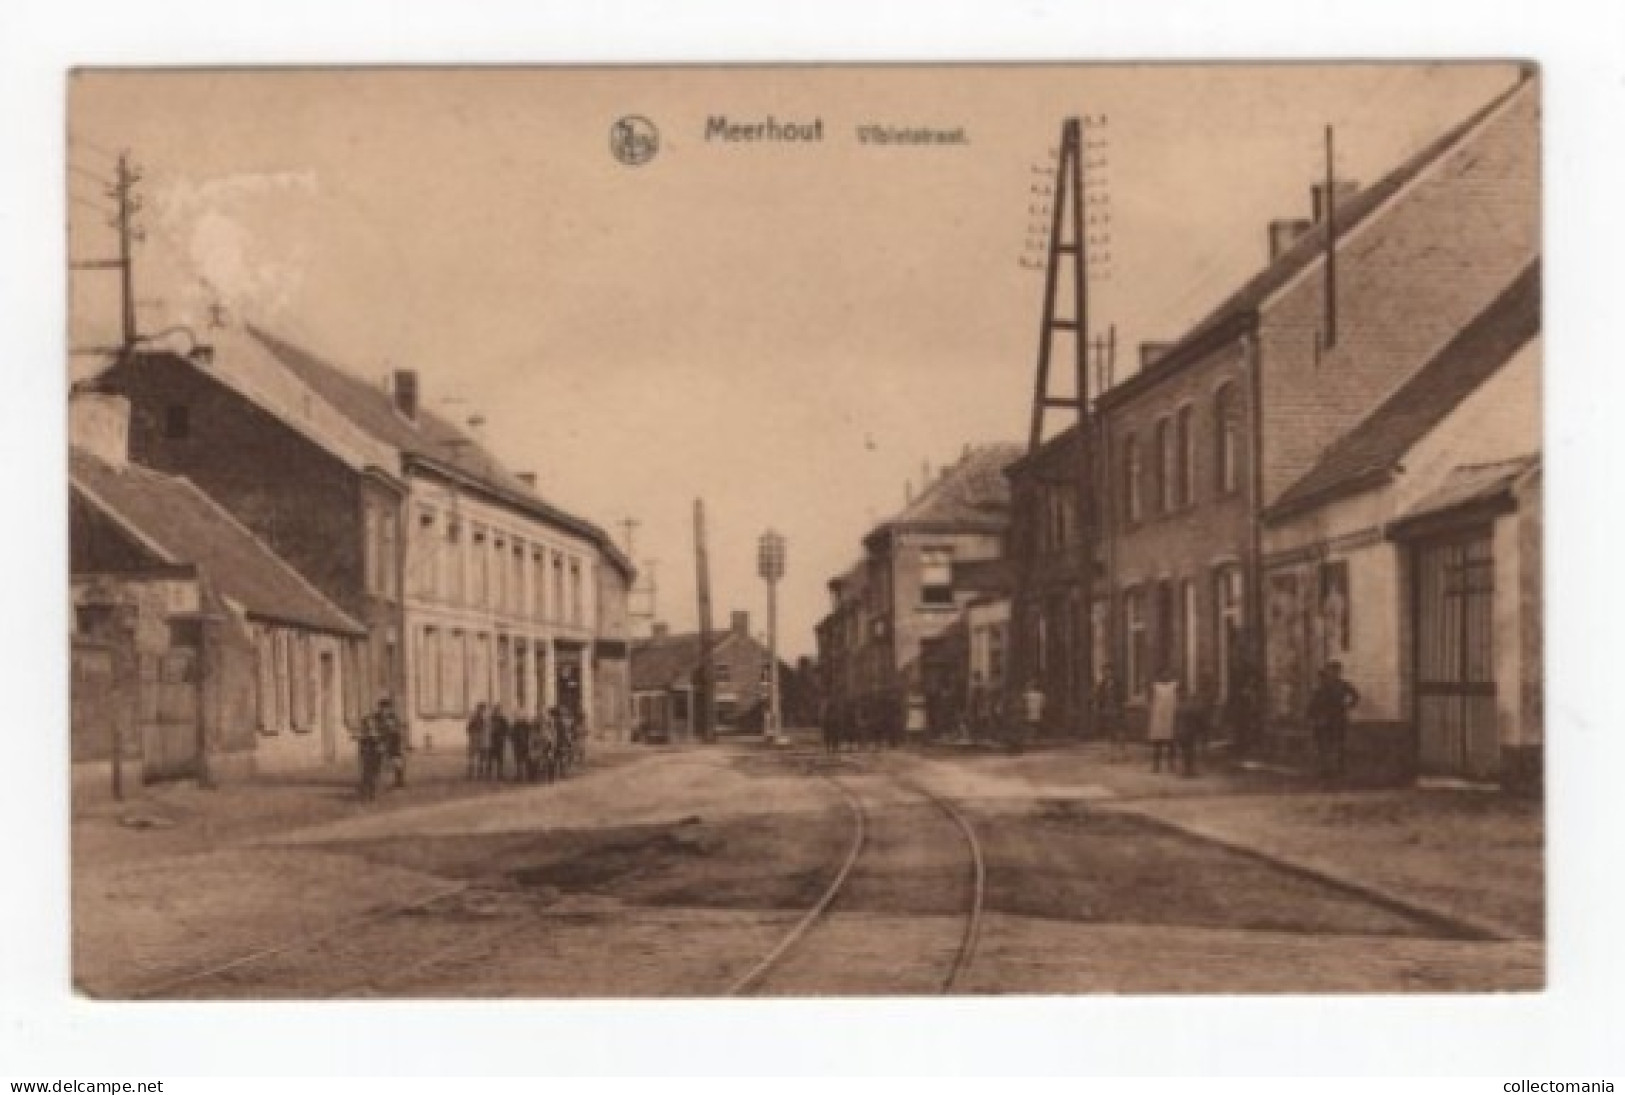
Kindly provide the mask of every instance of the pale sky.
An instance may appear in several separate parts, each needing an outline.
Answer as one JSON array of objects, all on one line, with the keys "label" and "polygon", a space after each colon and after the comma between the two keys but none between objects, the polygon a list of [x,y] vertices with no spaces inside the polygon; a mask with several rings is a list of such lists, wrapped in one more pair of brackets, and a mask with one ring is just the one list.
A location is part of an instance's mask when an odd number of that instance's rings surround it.
[{"label": "pale sky", "polygon": [[[863,533],[904,504],[904,482],[955,458],[965,443],[1025,439],[1037,343],[1042,277],[1018,264],[1033,217],[1031,189],[1066,116],[1106,114],[1101,185],[1113,218],[1109,278],[1091,286],[1092,321],[1117,324],[1122,374],[1140,340],[1172,338],[1264,263],[1268,220],[1308,214],[1309,186],[1324,173],[1323,127],[1336,126],[1339,173],[1368,183],[1516,80],[1512,65],[1224,66],[333,70],[87,74],[72,82],[68,181],[74,257],[100,257],[112,243],[98,179],[111,175],[110,153],[128,147],[144,170],[146,240],[136,258],[142,330],[202,320],[206,278],[239,318],[248,318],[364,375],[417,368],[427,404],[454,418],[483,413],[485,441],[516,470],[536,470],[543,494],[618,533],[622,518],[638,519],[636,560],[658,560],[659,615],[681,630],[695,621],[691,503],[707,500],[715,617],[743,607],[763,627],[765,594],[755,575],[755,537],[770,525],[788,536],[790,561],[781,593],[780,651],[811,654],[828,578],[859,558]],[[75,345],[108,341],[118,314],[108,275],[79,273],[73,279]],[[823,122],[820,144],[707,143],[706,120]],[[609,128],[623,114],[643,114],[659,128],[662,146],[651,163],[629,168],[609,155]],[[964,146],[863,146],[854,131],[863,124],[966,128]]]}]

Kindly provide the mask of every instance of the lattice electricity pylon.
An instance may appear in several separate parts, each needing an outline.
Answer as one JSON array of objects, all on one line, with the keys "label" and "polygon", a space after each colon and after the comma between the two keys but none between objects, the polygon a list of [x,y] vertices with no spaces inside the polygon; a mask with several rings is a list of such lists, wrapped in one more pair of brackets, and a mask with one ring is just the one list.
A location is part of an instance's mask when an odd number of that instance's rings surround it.
[{"label": "lattice electricity pylon", "polygon": [[[1083,154],[1082,123],[1077,117],[1063,121],[1061,141],[1049,195],[1050,229],[1044,264],[1045,280],[1040,339],[1032,410],[1029,450],[1035,450],[1042,443],[1046,413],[1051,410],[1070,410],[1082,420],[1089,407],[1088,301],[1090,226],[1084,210],[1090,208],[1085,189],[1086,167]],[[1050,389],[1050,366],[1057,334],[1071,335],[1074,352],[1075,387],[1072,397],[1053,395]],[[1071,262],[1073,295],[1066,316],[1058,315],[1061,262]]]}]

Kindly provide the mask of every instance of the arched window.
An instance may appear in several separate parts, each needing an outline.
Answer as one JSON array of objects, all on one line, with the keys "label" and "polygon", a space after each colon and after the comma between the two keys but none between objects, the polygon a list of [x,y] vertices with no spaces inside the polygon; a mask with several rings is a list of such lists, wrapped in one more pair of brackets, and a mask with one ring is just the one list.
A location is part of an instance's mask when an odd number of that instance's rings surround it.
[{"label": "arched window", "polygon": [[1234,385],[1227,382],[1217,390],[1214,399],[1214,446],[1215,488],[1220,495],[1233,493],[1239,489],[1240,423]]},{"label": "arched window", "polygon": [[1174,485],[1174,507],[1185,507],[1193,504],[1195,483],[1192,408],[1187,405],[1177,412],[1175,432],[1175,460],[1173,469]]}]

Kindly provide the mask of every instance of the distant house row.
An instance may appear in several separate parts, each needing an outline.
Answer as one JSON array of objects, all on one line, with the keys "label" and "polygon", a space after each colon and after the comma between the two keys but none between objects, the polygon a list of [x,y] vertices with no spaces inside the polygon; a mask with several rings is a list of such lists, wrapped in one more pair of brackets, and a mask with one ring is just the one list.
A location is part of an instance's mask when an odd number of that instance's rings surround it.
[{"label": "distant house row", "polygon": [[[1310,218],[1275,221],[1261,235],[1269,260],[1177,341],[1144,347],[1140,370],[1094,399],[1087,469],[1076,426],[1003,463],[1008,482],[985,493],[985,520],[924,529],[901,542],[907,562],[885,561],[896,540],[871,535],[864,564],[830,582],[835,608],[818,629],[832,695],[886,705],[917,725],[932,707],[963,708],[972,688],[1007,696],[1035,682],[1046,695],[1046,721],[1059,733],[1086,726],[1093,687],[1083,651],[1116,667],[1134,717],[1142,717],[1150,680],[1169,672],[1191,691],[1206,679],[1224,704],[1229,735],[1254,755],[1300,760],[1307,746],[1304,710],[1319,669],[1336,660],[1362,695],[1354,744],[1371,775],[1442,775],[1529,785],[1538,781],[1541,753],[1539,87],[1530,75],[1371,186],[1315,187]],[[885,584],[900,569],[935,575],[934,581]],[[1003,574],[972,566],[994,554],[1005,560]],[[1093,512],[1081,512],[1085,473]],[[1328,253],[1335,253],[1335,283],[1328,289]],[[868,630],[851,626],[862,604]],[[1086,526],[1093,566],[1084,572]]]},{"label": "distant house row", "polygon": [[[598,732],[624,734],[631,712],[627,598],[634,575],[631,563],[599,527],[545,501],[529,476],[511,474],[471,436],[423,407],[417,374],[398,370],[384,383],[369,382],[256,327],[211,329],[208,345],[173,349],[152,345],[124,355],[73,391],[71,568],[75,601],[75,759],[107,761],[112,717],[129,723],[119,742],[146,776],[250,771],[323,763],[348,747],[347,731],[383,696],[405,717],[414,747],[460,748],[463,724],[476,704],[489,701],[526,714],[556,704],[577,707]],[[191,575],[192,592],[152,596],[158,573]]]}]

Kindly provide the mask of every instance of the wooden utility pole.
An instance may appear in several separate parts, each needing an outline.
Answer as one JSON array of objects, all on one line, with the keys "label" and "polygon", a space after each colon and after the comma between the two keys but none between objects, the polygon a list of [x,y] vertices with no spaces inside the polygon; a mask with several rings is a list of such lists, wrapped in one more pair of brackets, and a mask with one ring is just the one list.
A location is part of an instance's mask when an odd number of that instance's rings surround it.
[{"label": "wooden utility pole", "polygon": [[108,223],[118,232],[118,253],[116,258],[71,262],[70,268],[76,270],[115,270],[120,274],[121,340],[116,352],[127,354],[139,340],[137,324],[133,269],[134,244],[144,239],[144,233],[136,224],[136,215],[143,206],[135,188],[142,178],[141,171],[130,162],[129,152],[125,151],[117,156],[115,181],[107,187],[105,194],[115,202],[114,212]]},{"label": "wooden utility pole", "polygon": [[708,741],[714,738],[714,676],[710,585],[703,499],[696,499],[694,506],[694,528],[697,577],[697,597],[700,661],[693,711],[701,740]]}]

